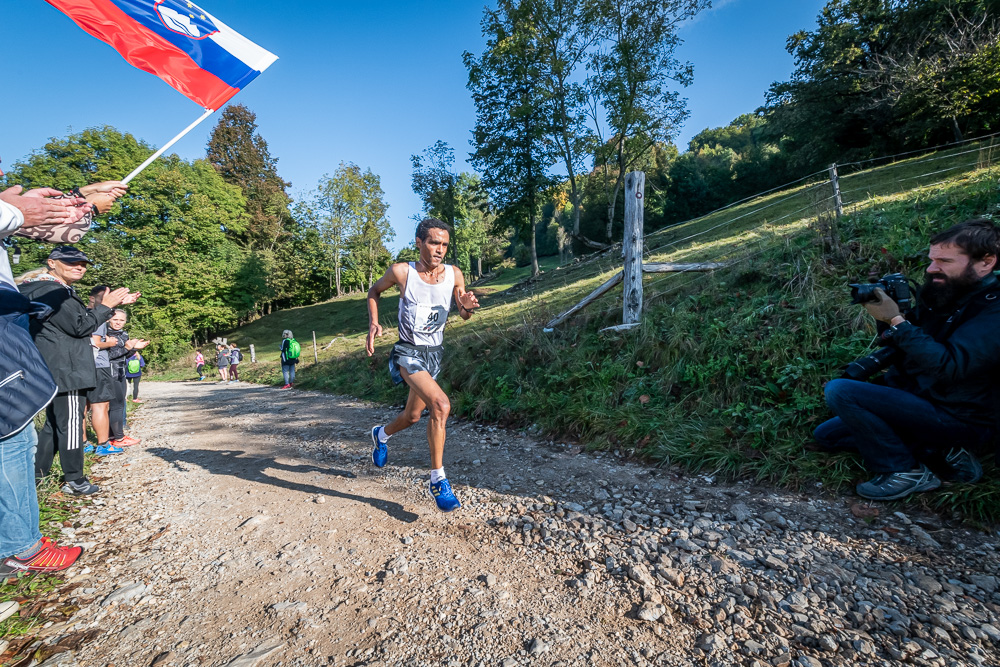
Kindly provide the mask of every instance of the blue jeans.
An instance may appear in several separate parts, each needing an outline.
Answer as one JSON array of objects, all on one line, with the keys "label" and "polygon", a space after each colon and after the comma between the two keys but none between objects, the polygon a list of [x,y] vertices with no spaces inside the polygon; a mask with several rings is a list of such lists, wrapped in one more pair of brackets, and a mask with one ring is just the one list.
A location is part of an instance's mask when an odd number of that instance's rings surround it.
[{"label": "blue jeans", "polygon": [[295,363],[284,363],[283,361],[281,365],[284,379],[284,383],[287,385],[291,384],[295,378]]},{"label": "blue jeans", "polygon": [[830,451],[856,451],[861,454],[868,469],[876,473],[904,472],[916,469],[921,461],[933,460],[953,447],[974,448],[987,442],[992,437],[992,430],[986,427],[970,425],[956,419],[931,402],[903,390],[853,380],[837,379],[827,383],[825,391],[826,402],[836,417],[821,424],[813,434],[819,444]]},{"label": "blue jeans", "polygon": [[34,424],[30,423],[17,433],[0,440],[0,559],[25,551],[42,538],[39,528],[39,510],[35,482],[35,456],[37,436]]}]

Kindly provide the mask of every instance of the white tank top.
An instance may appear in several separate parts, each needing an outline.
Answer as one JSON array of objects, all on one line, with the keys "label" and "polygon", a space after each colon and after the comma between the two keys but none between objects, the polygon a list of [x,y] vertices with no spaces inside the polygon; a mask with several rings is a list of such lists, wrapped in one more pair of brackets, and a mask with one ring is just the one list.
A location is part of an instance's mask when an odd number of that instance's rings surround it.
[{"label": "white tank top", "polygon": [[408,267],[406,284],[399,302],[398,320],[399,324],[399,335],[402,342],[422,346],[438,346],[442,344],[445,324],[451,305],[455,283],[454,266],[444,265],[444,278],[439,284],[430,284],[421,279],[416,270],[414,262],[409,262]]}]

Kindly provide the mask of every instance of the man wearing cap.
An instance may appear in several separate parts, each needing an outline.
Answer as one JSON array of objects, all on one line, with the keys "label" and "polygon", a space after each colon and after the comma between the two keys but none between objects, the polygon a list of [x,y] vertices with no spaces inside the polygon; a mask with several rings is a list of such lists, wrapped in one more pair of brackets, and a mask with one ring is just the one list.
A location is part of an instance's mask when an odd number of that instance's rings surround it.
[{"label": "man wearing cap", "polygon": [[84,276],[91,261],[83,252],[73,246],[58,246],[51,252],[47,261],[48,272],[22,283],[21,292],[32,301],[41,303],[52,309],[52,314],[43,321],[32,321],[30,329],[34,341],[58,385],[58,392],[46,410],[46,423],[39,435],[35,466],[36,477],[43,477],[49,474],[55,452],[59,452],[66,483],[62,492],[74,495],[87,495],[100,490],[84,476],[83,421],[87,391],[98,385],[90,337],[94,331],[111,317],[116,306],[135,302],[139,295],[122,288],[105,292],[101,301],[90,310],[79,297],[72,285]]}]

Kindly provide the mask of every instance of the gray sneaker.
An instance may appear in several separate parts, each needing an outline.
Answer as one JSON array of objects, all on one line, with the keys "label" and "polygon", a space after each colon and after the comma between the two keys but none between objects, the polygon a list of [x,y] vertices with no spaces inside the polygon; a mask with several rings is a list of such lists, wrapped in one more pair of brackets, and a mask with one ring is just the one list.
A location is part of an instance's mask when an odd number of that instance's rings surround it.
[{"label": "gray sneaker", "polygon": [[856,488],[858,495],[871,500],[894,500],[903,498],[913,493],[933,490],[941,487],[941,480],[925,466],[921,465],[917,470],[906,472],[884,473],[878,475],[871,480],[858,484]]},{"label": "gray sneaker", "polygon": [[963,448],[953,448],[945,455],[946,468],[941,471],[944,480],[963,483],[976,483],[983,477],[983,470],[982,466],[975,456]]},{"label": "gray sneaker", "polygon": [[79,496],[82,495],[91,495],[99,492],[100,488],[89,481],[85,476],[78,480],[68,481],[62,486],[61,491],[66,494]]}]

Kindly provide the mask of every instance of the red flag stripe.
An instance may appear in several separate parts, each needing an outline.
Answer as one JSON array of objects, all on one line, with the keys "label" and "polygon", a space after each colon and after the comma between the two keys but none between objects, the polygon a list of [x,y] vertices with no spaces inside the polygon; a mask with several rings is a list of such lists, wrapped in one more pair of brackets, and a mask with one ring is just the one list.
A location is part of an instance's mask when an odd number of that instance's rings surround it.
[{"label": "red flag stripe", "polygon": [[86,32],[110,45],[130,63],[137,68],[155,75],[189,98],[206,108],[216,110],[239,91],[200,67],[185,53],[159,36],[147,30],[113,4],[105,0],[46,0],[50,4],[67,15]]}]

